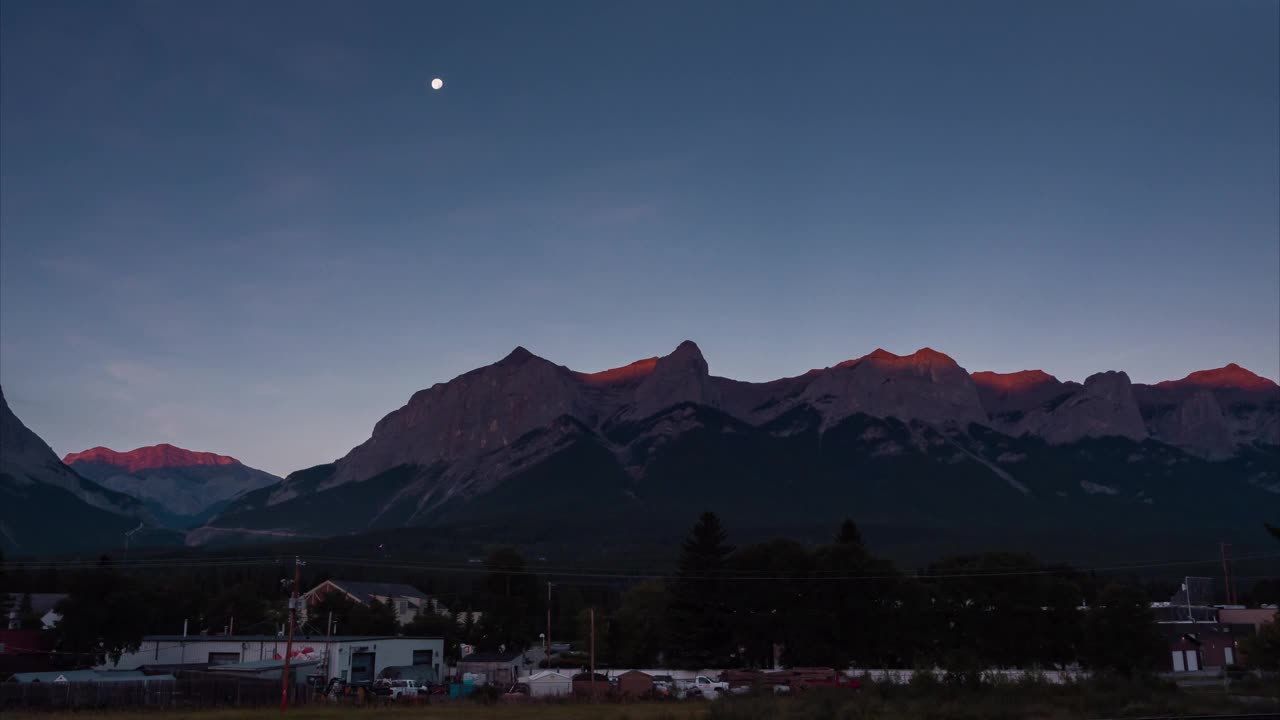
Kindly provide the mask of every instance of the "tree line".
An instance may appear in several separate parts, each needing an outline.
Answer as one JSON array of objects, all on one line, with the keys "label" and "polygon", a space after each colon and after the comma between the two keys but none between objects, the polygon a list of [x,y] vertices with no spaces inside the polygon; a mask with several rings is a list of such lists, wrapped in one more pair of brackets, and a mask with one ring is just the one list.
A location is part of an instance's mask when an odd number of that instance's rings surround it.
[{"label": "tree line", "polygon": [[[674,574],[654,579],[539,576],[511,546],[492,549],[479,573],[442,576],[424,571],[369,569],[379,577],[317,563],[306,566],[301,592],[328,578],[410,583],[440,600],[452,613],[426,613],[401,627],[391,606],[362,605],[332,593],[309,612],[300,634],[400,634],[444,637],[447,660],[457,660],[466,644],[479,650],[522,649],[547,641],[572,643],[575,651],[584,652],[593,631],[588,617],[593,609],[596,661],[601,667],[767,668],[773,665],[881,668],[941,667],[958,669],[1083,667],[1110,672],[1141,673],[1156,667],[1168,651],[1149,608],[1150,599],[1168,599],[1169,587],[1146,588],[1134,579],[1118,582],[1014,552],[949,557],[909,574],[869,552],[855,523],[847,519],[828,543],[813,547],[782,538],[735,548],[716,514],[700,516],[682,544]],[[286,563],[172,567],[162,571],[118,567],[105,555],[94,568],[68,573],[28,572],[13,564],[0,578],[0,609],[15,604],[30,587],[68,592],[55,633],[57,648],[71,662],[102,661],[136,646],[144,634],[175,634],[185,625],[192,634],[272,634],[284,628],[292,566]],[[558,661],[570,667],[586,658],[570,653]],[[1277,591],[1263,583],[1254,593]],[[27,611],[22,623],[39,623]]]}]

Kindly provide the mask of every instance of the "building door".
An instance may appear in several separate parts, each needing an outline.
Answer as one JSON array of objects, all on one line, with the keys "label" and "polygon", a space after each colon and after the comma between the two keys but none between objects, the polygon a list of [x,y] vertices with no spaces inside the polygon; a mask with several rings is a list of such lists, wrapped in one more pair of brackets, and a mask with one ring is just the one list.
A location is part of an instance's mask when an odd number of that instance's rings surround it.
[{"label": "building door", "polygon": [[1232,647],[1225,647],[1224,650],[1224,661],[1226,665],[1235,665],[1234,650]]},{"label": "building door", "polygon": [[1198,654],[1196,651],[1186,651],[1187,661],[1187,670],[1191,672],[1199,671]]},{"label": "building door", "polygon": [[1172,651],[1173,672],[1185,672],[1184,655],[1182,650]]},{"label": "building door", "polygon": [[352,653],[351,668],[349,679],[350,684],[372,683],[374,677],[375,657],[375,653],[364,652],[366,653]]}]

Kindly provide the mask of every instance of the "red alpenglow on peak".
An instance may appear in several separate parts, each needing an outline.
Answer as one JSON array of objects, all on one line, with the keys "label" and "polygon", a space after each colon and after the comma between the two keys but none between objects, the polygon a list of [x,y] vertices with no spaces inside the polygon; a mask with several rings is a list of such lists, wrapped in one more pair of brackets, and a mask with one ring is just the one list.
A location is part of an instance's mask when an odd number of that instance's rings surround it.
[{"label": "red alpenglow on peak", "polygon": [[586,383],[592,385],[606,385],[623,383],[643,378],[651,374],[656,366],[659,358],[651,357],[634,362],[622,367],[610,369],[594,373],[576,373],[577,377]]},{"label": "red alpenglow on peak", "polygon": [[[836,368],[843,368],[854,367],[864,362],[873,361],[883,363],[910,363],[918,366],[936,363],[951,364],[957,364],[950,356],[928,347],[924,347],[909,355],[898,355],[879,347],[866,355],[853,359],[844,361],[834,366]],[[808,374],[821,371],[812,369]]]},{"label": "red alpenglow on peak", "polygon": [[78,462],[93,462],[113,465],[132,472],[162,468],[200,466],[215,466],[239,464],[235,458],[219,455],[214,453],[189,451],[169,444],[155,445],[121,453],[101,446],[78,453],[72,453],[65,456],[63,462],[68,465]]},{"label": "red alpenglow on peak", "polygon": [[1267,391],[1278,387],[1276,382],[1258,375],[1233,363],[1221,368],[1193,372],[1181,380],[1159,382],[1155,387],[1174,388],[1238,389],[1256,391]]},{"label": "red alpenglow on peak", "polygon": [[1009,373],[1000,373],[989,371],[972,372],[971,376],[975,383],[981,386],[997,392],[1018,392],[1023,391],[1046,384],[1059,382],[1055,377],[1039,369],[1035,370],[1026,370]]}]

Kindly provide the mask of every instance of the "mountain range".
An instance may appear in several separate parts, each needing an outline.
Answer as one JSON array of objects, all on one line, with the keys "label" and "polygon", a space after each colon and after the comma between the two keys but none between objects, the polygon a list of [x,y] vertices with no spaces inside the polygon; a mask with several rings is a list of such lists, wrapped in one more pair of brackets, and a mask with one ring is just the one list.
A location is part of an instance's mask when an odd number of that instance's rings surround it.
[{"label": "mountain range", "polygon": [[736,526],[804,533],[851,515],[883,539],[1035,543],[1073,542],[1084,527],[1098,543],[1124,535],[1212,540],[1245,537],[1271,519],[1280,493],[1280,386],[1233,364],[1155,385],[1132,384],[1125,372],[1100,372],[1081,382],[1064,382],[1042,371],[970,373],[945,354],[926,348],[904,356],[882,351],[772,382],[753,383],[713,376],[698,346],[687,340],[670,353],[599,373],[576,372],[518,348],[501,360],[418,392],[376,424],[370,438],[334,462],[294,472],[282,480],[225,456],[159,445],[119,453],[101,446],[59,458],[0,402],[0,547],[26,553],[118,548],[129,530],[134,543],[203,545],[341,536],[400,528],[433,528],[481,539],[594,538],[600,542],[676,536],[702,509],[715,509]]},{"label": "mountain range", "polygon": [[717,509],[732,522],[776,527],[823,524],[849,514],[863,522],[928,534],[977,528],[1000,529],[1013,538],[1024,532],[1191,532],[1217,537],[1259,528],[1280,495],[1280,387],[1234,364],[1156,385],[1133,384],[1124,372],[1101,372],[1080,383],[1063,382],[1042,371],[969,373],[948,356],[927,347],[907,356],[882,351],[772,382],[753,383],[713,376],[698,346],[686,340],[671,353],[594,374],[574,371],[517,348],[502,360],[418,392],[375,425],[371,437],[335,462],[291,473],[283,482],[243,494],[186,541],[191,544],[296,536],[329,536],[408,526],[500,529],[543,536],[557,526],[628,535],[669,532],[706,508]]}]

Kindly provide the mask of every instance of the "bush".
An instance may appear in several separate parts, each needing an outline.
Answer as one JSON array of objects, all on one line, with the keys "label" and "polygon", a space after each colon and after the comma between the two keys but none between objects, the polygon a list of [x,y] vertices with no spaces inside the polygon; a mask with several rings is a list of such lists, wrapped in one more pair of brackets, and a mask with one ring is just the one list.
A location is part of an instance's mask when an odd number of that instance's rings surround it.
[{"label": "bush", "polygon": [[503,695],[503,691],[496,686],[492,685],[484,685],[476,688],[468,697],[472,700],[485,705],[492,705],[497,703]]}]

